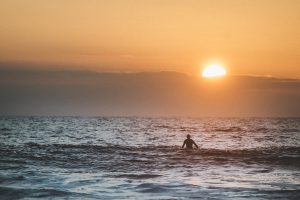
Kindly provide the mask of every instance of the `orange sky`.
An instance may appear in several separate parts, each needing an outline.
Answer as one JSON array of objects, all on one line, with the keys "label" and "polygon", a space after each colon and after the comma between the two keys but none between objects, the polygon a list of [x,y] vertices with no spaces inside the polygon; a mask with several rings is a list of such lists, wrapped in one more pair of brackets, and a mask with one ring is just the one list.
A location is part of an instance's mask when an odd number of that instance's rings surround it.
[{"label": "orange sky", "polygon": [[157,71],[166,70],[190,73],[198,73],[204,64],[215,60],[224,63],[230,74],[243,74],[270,75],[284,77],[300,77],[300,1],[296,0],[212,0],[208,1],[194,0],[82,0],[53,0],[49,1],[33,0],[0,0],[0,62],[37,63],[49,63],[53,66],[65,65],[71,68],[89,69],[100,71]]}]

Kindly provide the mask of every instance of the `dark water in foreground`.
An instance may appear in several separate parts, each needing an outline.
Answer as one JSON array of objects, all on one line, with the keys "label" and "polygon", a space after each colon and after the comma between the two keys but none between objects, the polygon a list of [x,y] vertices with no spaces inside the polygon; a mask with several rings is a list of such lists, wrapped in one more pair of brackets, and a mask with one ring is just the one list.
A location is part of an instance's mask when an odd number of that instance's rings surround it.
[{"label": "dark water in foreground", "polygon": [[[1,117],[0,122],[0,199],[29,199],[33,198],[50,199],[202,199],[300,199],[300,118],[244,118],[222,119],[154,118],[99,118],[63,117]],[[189,152],[179,149],[188,132],[201,148]]]}]

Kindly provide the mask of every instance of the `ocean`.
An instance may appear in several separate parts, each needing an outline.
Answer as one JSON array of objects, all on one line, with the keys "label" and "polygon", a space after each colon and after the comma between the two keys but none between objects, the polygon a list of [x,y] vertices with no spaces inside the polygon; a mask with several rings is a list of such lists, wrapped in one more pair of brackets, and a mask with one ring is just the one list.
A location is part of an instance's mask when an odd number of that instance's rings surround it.
[{"label": "ocean", "polygon": [[[300,199],[300,118],[158,118],[136,117],[0,117],[0,199],[156,199],[289,199]],[[180,149],[188,133],[198,145],[200,149],[188,150]]]}]

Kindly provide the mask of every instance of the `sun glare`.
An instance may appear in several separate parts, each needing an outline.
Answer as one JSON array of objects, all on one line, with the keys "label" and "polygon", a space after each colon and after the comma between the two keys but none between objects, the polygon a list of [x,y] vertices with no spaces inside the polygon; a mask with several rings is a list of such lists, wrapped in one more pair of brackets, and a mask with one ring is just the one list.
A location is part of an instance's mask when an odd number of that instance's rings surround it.
[{"label": "sun glare", "polygon": [[226,69],[225,71],[224,67],[217,65],[212,65],[208,66],[204,69],[202,73],[202,77],[208,78],[212,77],[216,77],[225,76],[226,74]]}]

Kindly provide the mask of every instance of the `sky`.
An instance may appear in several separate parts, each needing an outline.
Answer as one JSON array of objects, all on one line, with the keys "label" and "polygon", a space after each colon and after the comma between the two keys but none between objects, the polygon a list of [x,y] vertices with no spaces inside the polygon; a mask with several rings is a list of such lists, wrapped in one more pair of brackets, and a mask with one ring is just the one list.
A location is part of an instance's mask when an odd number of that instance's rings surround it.
[{"label": "sky", "polygon": [[[51,115],[118,116],[190,116],[203,117],[207,116],[218,117],[300,117],[300,0],[137,0],[0,0],[0,115]],[[227,76],[209,79],[201,77],[201,70],[212,64],[223,66],[227,72]]]},{"label": "sky", "polygon": [[0,0],[0,63],[7,68],[14,66],[21,68],[48,69],[88,70],[102,72],[146,72],[173,71],[191,74],[198,74],[206,64],[218,62],[225,66],[229,74],[242,75],[270,76],[288,78],[300,78],[300,1],[295,0],[188,0],[65,0]]}]

